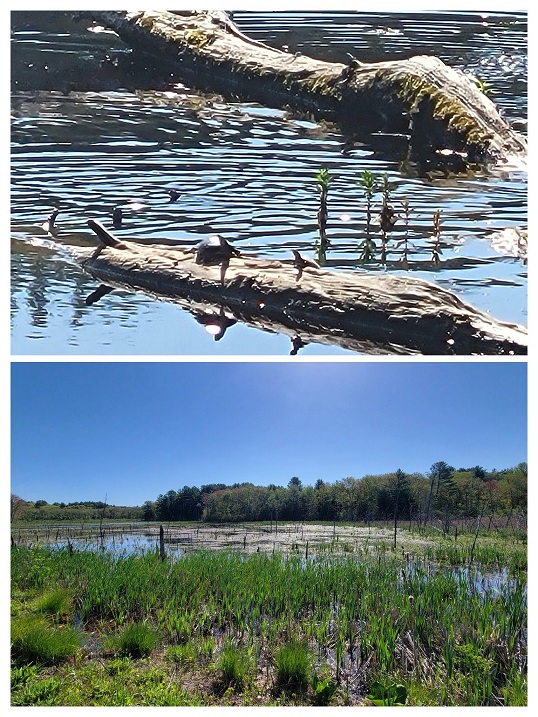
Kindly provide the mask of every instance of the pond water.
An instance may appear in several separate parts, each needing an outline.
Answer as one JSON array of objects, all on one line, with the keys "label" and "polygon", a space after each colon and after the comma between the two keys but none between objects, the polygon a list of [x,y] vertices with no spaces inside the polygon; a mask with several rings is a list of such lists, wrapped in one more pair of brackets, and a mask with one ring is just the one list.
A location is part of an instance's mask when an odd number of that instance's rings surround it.
[{"label": "pond water", "polygon": [[[279,534],[274,534],[270,528],[251,525],[222,524],[217,526],[187,527],[174,526],[166,528],[164,534],[165,551],[168,559],[173,561],[181,558],[191,551],[229,550],[241,553],[246,557],[259,551],[267,553],[275,552],[300,559],[303,565],[312,560],[331,563],[338,559],[353,560],[364,560],[363,550],[365,541],[373,550],[377,542],[383,542],[388,539],[390,531],[382,529],[372,537],[365,528],[362,532],[362,537],[348,543],[355,530],[338,525],[338,538],[343,538],[342,543],[334,540],[333,528],[320,529],[314,525],[315,532],[307,532],[307,536],[301,536],[306,526],[299,525],[282,525]],[[61,550],[70,547],[76,551],[92,551],[109,553],[119,558],[152,553],[159,554],[159,535],[156,527],[141,523],[128,526],[120,524],[104,526],[101,537],[99,525],[63,526],[51,526],[13,530],[12,535],[18,545],[47,545],[54,550]],[[405,563],[405,573],[409,579],[428,581],[430,577],[439,572],[452,577],[463,584],[470,593],[494,596],[500,594],[503,589],[514,587],[518,581],[506,568],[495,570],[475,565],[468,567],[440,566],[431,561],[418,560]],[[305,556],[306,545],[310,547],[309,554]],[[354,556],[354,547],[359,551]]]},{"label": "pond water", "polygon": [[[390,180],[394,205],[406,197],[411,204],[409,268],[402,267],[403,223],[396,227],[385,265],[373,261],[368,270],[404,273],[436,282],[499,319],[527,324],[527,267],[519,249],[508,240],[498,241],[496,230],[527,226],[527,185],[525,172],[516,167],[459,176],[426,175],[407,160],[404,139],[388,136],[348,137],[334,125],[285,111],[193,90],[176,77],[145,64],[111,32],[88,32],[88,23],[50,12],[12,14],[12,354],[288,355],[290,338],[237,323],[218,342],[185,310],[142,294],[114,291],[89,308],[83,303],[97,283],[78,268],[62,247],[96,245],[85,221],[91,217],[110,224],[114,207],[122,206],[124,223],[117,236],[168,237],[190,244],[217,232],[240,248],[274,258],[289,258],[291,248],[314,256],[318,196],[314,176],[322,166],[331,172],[328,233],[331,243],[326,263],[330,268],[363,271],[358,249],[364,238],[364,194],[356,181],[365,169]],[[503,115],[523,133],[527,128],[527,23],[525,14],[408,14],[301,12],[236,12],[233,19],[245,33],[258,40],[328,60],[345,61],[349,52],[365,61],[400,59],[417,54],[433,54],[486,82]],[[433,210],[441,209],[441,261],[434,266],[430,239]],[[299,354],[353,354],[345,348],[312,343],[302,348]],[[55,207],[59,207],[57,236],[53,242],[41,225]],[[182,195],[170,202],[171,187]]]}]

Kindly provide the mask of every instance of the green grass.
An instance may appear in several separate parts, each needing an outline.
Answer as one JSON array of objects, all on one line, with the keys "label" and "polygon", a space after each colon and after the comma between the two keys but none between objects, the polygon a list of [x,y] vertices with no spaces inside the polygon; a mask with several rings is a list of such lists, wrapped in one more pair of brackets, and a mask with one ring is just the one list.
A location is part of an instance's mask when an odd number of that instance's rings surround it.
[{"label": "green grass", "polygon": [[48,677],[36,670],[21,677],[20,671],[12,670],[12,694],[11,705],[16,706],[77,706],[81,705],[96,706],[200,706],[203,701],[200,696],[185,689],[163,669],[152,667],[141,660],[133,664],[128,658],[116,658],[103,664],[99,662],[78,666],[76,670],[65,670],[56,676]]},{"label": "green grass", "polygon": [[121,633],[113,638],[112,644],[120,655],[126,655],[137,658],[148,656],[155,648],[158,642],[158,636],[153,628],[145,622],[132,622],[125,627]]},{"label": "green grass", "polygon": [[71,609],[72,597],[68,590],[62,589],[58,589],[52,592],[44,594],[37,602],[36,608],[39,612],[59,618],[69,613]]},{"label": "green grass", "polygon": [[275,656],[276,672],[276,679],[278,686],[282,688],[305,691],[310,681],[311,665],[311,659],[306,646],[303,642],[293,640],[287,644],[282,645],[277,652]]},{"label": "green grass", "polygon": [[51,665],[66,659],[75,654],[80,647],[81,639],[80,633],[71,627],[52,627],[43,619],[33,616],[16,618],[12,623],[11,636],[13,657],[21,664],[27,663],[34,664]]},{"label": "green grass", "polygon": [[191,665],[195,663],[197,658],[197,652],[194,645],[191,643],[170,646],[167,650],[167,658],[177,664],[185,666],[186,665]]},{"label": "green grass", "polygon": [[226,687],[231,687],[235,689],[240,689],[246,682],[250,667],[248,656],[245,652],[237,646],[228,642],[224,647],[219,657],[217,665],[222,683]]}]

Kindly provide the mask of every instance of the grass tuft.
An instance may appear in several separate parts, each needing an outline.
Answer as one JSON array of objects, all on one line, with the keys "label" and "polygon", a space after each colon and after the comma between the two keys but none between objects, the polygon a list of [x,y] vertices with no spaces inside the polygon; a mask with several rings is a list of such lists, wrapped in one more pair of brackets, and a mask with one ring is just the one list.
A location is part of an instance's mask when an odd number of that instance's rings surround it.
[{"label": "grass tuft", "polygon": [[62,661],[75,654],[80,647],[81,639],[80,633],[74,629],[69,627],[55,628],[50,626],[42,619],[34,617],[25,617],[13,621],[11,635],[13,656],[21,663],[29,663],[49,665]]},{"label": "grass tuft", "polygon": [[275,657],[276,669],[276,678],[278,686],[287,689],[305,690],[308,686],[311,666],[311,660],[305,643],[294,640],[289,643],[282,646],[277,652]]},{"label": "grass tuft", "polygon": [[64,589],[58,589],[50,593],[47,593],[38,600],[36,607],[37,611],[49,615],[53,616],[58,618],[69,613],[71,606],[72,598],[69,592]]},{"label": "grass tuft", "polygon": [[224,647],[220,655],[217,666],[221,673],[221,680],[224,686],[228,687],[239,688],[244,685],[249,669],[249,663],[248,656],[238,647],[228,642]]},{"label": "grass tuft", "polygon": [[119,654],[134,657],[144,657],[149,655],[156,646],[158,641],[158,637],[155,631],[145,622],[132,622],[125,628],[121,634],[114,638],[113,642]]}]

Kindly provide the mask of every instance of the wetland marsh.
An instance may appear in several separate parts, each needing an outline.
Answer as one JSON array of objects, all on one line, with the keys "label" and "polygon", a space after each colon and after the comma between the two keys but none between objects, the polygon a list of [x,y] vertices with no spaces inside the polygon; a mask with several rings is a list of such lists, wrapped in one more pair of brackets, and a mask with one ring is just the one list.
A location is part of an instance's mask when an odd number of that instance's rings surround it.
[{"label": "wetland marsh", "polygon": [[389,525],[270,523],[234,525],[171,524],[165,528],[166,558],[161,560],[158,550],[159,525],[87,526],[40,527],[12,533],[12,705],[330,705],[393,704],[422,705],[525,705],[527,698],[527,555],[525,531],[512,529],[464,530],[448,536],[431,527],[400,529],[395,549]]}]

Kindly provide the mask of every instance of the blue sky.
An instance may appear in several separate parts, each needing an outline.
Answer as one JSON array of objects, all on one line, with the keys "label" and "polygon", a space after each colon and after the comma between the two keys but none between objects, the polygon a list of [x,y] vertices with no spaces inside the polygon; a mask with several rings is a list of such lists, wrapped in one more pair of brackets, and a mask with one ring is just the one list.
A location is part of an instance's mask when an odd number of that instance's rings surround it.
[{"label": "blue sky", "polygon": [[435,461],[443,460],[457,468],[480,464],[486,469],[510,467],[527,460],[527,368],[524,362],[351,362],[156,362],[18,362],[12,364],[11,491],[28,500],[64,501],[104,500],[117,505],[138,505],[172,489],[215,482],[285,485],[295,475],[307,486],[320,478],[327,482],[402,469],[407,472],[426,472]]}]

